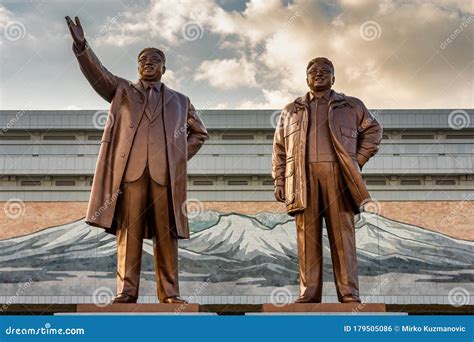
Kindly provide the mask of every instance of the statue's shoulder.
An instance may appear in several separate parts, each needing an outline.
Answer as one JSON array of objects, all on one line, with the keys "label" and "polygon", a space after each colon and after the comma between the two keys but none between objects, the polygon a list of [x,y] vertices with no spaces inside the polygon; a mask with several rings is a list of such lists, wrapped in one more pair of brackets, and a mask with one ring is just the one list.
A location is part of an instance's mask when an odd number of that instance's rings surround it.
[{"label": "statue's shoulder", "polygon": [[123,77],[116,76],[117,82],[118,82],[118,86],[130,86],[132,82],[132,81],[122,78]]},{"label": "statue's shoulder", "polygon": [[296,107],[294,102],[291,102],[287,104],[283,107],[282,111],[289,112],[293,112]]},{"label": "statue's shoulder", "polygon": [[165,84],[163,82],[163,86],[165,90],[165,96],[167,94],[173,98],[177,99],[175,100],[178,101],[187,101],[190,99],[186,95],[169,87]]},{"label": "statue's shoulder", "polygon": [[306,102],[305,97],[307,95],[303,95],[296,98],[291,102],[287,104],[283,107],[283,111],[289,112],[289,113],[297,111],[299,109],[304,106],[305,100]]},{"label": "statue's shoulder", "polygon": [[356,97],[350,96],[349,96],[342,94],[345,97],[345,101],[350,105],[355,108],[361,108],[365,107],[363,101]]}]

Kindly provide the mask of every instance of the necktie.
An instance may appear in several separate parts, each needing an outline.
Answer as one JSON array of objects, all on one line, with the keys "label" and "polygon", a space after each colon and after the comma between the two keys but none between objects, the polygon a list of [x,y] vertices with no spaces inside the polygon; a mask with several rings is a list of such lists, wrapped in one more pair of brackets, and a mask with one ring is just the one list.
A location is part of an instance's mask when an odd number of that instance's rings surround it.
[{"label": "necktie", "polygon": [[145,109],[145,113],[150,121],[151,122],[155,113],[156,107],[158,106],[159,98],[157,92],[154,87],[150,85],[148,88],[147,94],[147,105]]}]

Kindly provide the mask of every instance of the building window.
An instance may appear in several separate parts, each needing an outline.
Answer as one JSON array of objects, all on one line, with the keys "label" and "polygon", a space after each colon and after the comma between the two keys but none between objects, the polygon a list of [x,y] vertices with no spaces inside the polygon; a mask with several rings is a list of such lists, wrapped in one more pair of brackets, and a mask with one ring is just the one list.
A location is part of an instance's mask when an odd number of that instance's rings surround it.
[{"label": "building window", "polygon": [[422,185],[421,180],[413,179],[402,179],[400,182],[401,185]]},{"label": "building window", "polygon": [[73,180],[57,180],[56,182],[55,180],[55,185],[58,186],[75,186],[76,184],[77,183]]},{"label": "building window", "polygon": [[5,140],[31,140],[31,139],[30,135],[11,135],[5,134],[7,135],[0,135],[0,139]]},{"label": "building window", "polygon": [[254,140],[254,135],[250,134],[223,134],[222,136],[222,140]]},{"label": "building window", "polygon": [[43,140],[76,140],[76,136],[72,135],[44,135],[43,138]]},{"label": "building window", "polygon": [[474,139],[474,134],[457,134],[459,135],[453,134],[446,134],[446,139]]},{"label": "building window", "polygon": [[435,184],[438,185],[456,185],[456,180],[452,179],[439,179],[435,181]]},{"label": "building window", "polygon": [[22,186],[39,186],[41,185],[41,181],[37,180],[38,181],[34,180],[24,180],[26,181],[21,181],[20,184]]},{"label": "building window", "polygon": [[248,181],[242,180],[229,180],[228,183],[228,185],[248,185]]},{"label": "building window", "polygon": [[428,134],[403,134],[401,137],[401,139],[434,139],[434,135]]},{"label": "building window", "polygon": [[386,180],[382,179],[368,179],[367,181],[366,179],[366,184],[368,185],[372,185],[376,186],[375,185],[379,186],[382,185],[386,185]]},{"label": "building window", "polygon": [[196,180],[191,184],[199,186],[209,186],[213,185],[213,181],[207,180]]}]

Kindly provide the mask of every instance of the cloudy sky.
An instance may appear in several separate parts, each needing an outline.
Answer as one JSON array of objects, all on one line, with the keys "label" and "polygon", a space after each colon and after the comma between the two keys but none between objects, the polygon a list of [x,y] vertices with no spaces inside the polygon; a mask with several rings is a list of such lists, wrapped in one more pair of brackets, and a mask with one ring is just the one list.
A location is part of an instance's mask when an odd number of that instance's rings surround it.
[{"label": "cloudy sky", "polygon": [[474,0],[448,1],[295,0],[143,0],[135,1],[63,0],[0,0],[0,45],[1,109],[100,109],[109,107],[92,89],[82,75],[71,49],[72,42],[63,16],[79,16],[90,44],[105,66],[116,75],[133,80],[137,78],[136,56],[143,47],[157,46],[166,52],[168,70],[162,79],[169,86],[189,96],[196,107],[203,109],[218,108],[256,108],[277,109],[306,92],[305,71],[307,62],[313,57],[324,56],[332,60],[336,69],[336,90],[362,99],[369,108],[473,108],[474,98]]}]

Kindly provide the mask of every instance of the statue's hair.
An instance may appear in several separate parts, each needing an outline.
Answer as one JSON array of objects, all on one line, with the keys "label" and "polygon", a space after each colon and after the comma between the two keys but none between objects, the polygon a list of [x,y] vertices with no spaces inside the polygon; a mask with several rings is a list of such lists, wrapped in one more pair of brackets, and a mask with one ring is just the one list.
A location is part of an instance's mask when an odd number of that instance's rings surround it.
[{"label": "statue's hair", "polygon": [[157,53],[161,56],[163,60],[163,64],[166,64],[166,59],[165,55],[163,51],[157,48],[151,47],[147,47],[140,51],[140,53],[138,55],[138,60],[142,54],[149,51]]},{"label": "statue's hair", "polygon": [[306,71],[308,71],[312,65],[313,65],[316,63],[322,63],[330,67],[333,73],[333,75],[335,70],[333,64],[329,59],[328,59],[324,57],[317,57],[310,60],[310,61],[307,66]]}]

